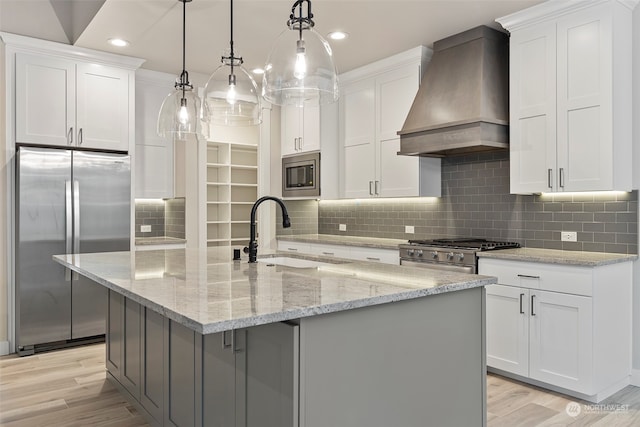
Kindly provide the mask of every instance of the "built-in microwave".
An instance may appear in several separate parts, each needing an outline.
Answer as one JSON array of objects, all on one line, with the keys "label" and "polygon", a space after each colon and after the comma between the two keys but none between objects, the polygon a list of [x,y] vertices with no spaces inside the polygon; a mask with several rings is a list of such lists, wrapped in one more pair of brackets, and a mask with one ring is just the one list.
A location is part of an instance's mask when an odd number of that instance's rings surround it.
[{"label": "built-in microwave", "polygon": [[312,153],[298,154],[282,158],[282,197],[320,197],[320,152],[314,152]]}]

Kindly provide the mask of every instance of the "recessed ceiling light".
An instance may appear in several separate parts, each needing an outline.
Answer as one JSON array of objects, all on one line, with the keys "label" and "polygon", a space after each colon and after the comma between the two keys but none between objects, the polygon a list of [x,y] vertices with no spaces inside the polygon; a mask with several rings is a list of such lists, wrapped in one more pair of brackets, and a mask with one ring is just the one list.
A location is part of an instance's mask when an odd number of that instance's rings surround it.
[{"label": "recessed ceiling light", "polygon": [[264,69],[260,68],[255,68],[251,71],[255,74],[259,74],[257,75],[264,74]]},{"label": "recessed ceiling light", "polygon": [[335,31],[328,34],[328,37],[333,40],[342,40],[347,38],[348,36],[348,34],[344,32],[340,31]]},{"label": "recessed ceiling light", "polygon": [[129,42],[123,39],[117,38],[111,38],[107,40],[112,45],[118,47],[125,47],[129,45]]}]

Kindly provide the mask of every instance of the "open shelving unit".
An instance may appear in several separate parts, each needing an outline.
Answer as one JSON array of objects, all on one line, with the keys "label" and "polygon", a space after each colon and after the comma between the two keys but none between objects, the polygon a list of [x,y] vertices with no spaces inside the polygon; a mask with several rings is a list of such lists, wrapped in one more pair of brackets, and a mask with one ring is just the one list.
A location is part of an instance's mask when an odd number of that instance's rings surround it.
[{"label": "open shelving unit", "polygon": [[249,240],[250,226],[250,210],[258,195],[258,136],[256,132],[256,138],[243,136],[243,142],[232,142],[228,140],[221,142],[209,140],[207,144],[207,180],[206,185],[207,207],[206,224],[207,246],[246,246]]}]

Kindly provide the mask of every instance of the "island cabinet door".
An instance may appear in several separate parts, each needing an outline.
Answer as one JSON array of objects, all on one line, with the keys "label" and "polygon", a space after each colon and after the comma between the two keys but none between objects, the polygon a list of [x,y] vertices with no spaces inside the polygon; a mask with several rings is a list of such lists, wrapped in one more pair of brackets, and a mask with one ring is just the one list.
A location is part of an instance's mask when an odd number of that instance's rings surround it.
[{"label": "island cabinet door", "polygon": [[201,387],[199,372],[201,361],[202,336],[190,329],[173,321],[168,320],[165,329],[165,354],[167,358],[166,362],[163,388],[165,392],[164,406],[164,426],[189,427],[201,425],[196,415],[200,405],[196,397],[201,393],[195,389]]},{"label": "island cabinet door", "polygon": [[141,368],[140,395],[139,401],[149,414],[160,424],[163,418],[164,404],[164,386],[163,382],[165,366],[164,341],[164,323],[170,322],[164,319],[162,315],[143,307],[141,314],[142,359]]},{"label": "island cabinet door", "polygon": [[123,333],[123,317],[124,297],[121,295],[109,290],[108,297],[107,319],[106,332],[106,367],[110,374],[119,381],[121,376],[120,373],[123,357],[122,350],[124,346],[123,342],[124,338]]},{"label": "island cabinet door", "polygon": [[203,339],[203,364],[202,368],[203,388],[203,426],[214,427],[236,427],[236,354],[234,348],[236,344],[237,330],[205,335]]},{"label": "island cabinet door", "polygon": [[123,321],[122,360],[119,380],[124,387],[128,390],[131,395],[138,399],[140,398],[141,351],[141,339],[140,341],[141,323],[140,317],[141,309],[141,305],[127,298],[123,298],[124,303],[122,310]]},{"label": "island cabinet door", "polygon": [[242,426],[253,427],[275,426],[290,427],[298,426],[298,401],[299,379],[298,375],[299,357],[299,325],[284,323],[274,323],[247,329],[246,344],[246,363],[243,367],[246,387],[245,409],[246,413],[246,423]]}]

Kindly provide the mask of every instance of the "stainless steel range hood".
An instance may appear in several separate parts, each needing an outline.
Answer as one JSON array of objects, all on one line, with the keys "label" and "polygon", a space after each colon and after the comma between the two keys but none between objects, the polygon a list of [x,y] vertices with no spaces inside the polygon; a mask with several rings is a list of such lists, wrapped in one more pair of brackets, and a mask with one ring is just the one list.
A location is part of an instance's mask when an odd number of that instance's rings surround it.
[{"label": "stainless steel range hood", "polygon": [[434,43],[434,53],[403,127],[398,133],[400,137],[400,155],[440,157],[508,148],[508,83],[508,35],[485,26],[480,26]]}]

